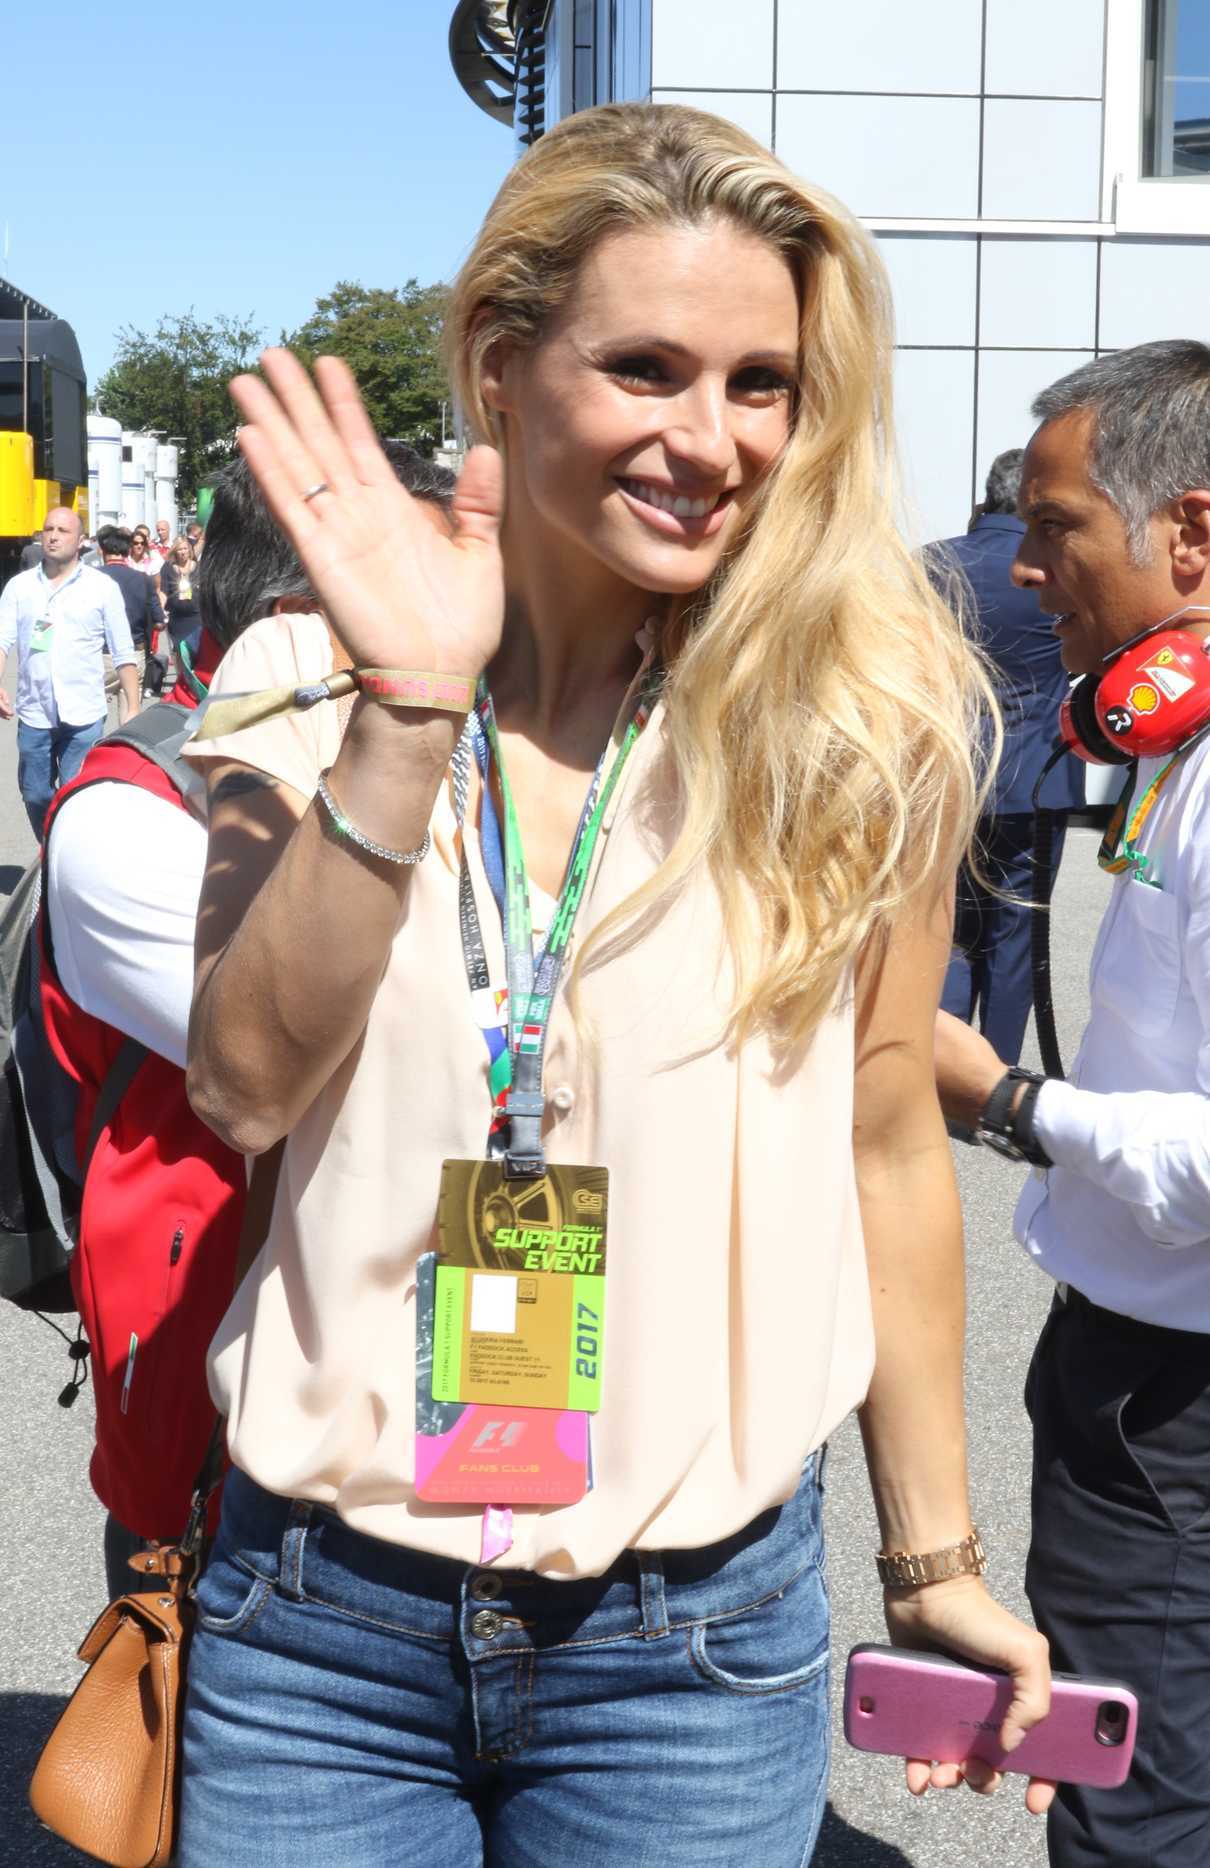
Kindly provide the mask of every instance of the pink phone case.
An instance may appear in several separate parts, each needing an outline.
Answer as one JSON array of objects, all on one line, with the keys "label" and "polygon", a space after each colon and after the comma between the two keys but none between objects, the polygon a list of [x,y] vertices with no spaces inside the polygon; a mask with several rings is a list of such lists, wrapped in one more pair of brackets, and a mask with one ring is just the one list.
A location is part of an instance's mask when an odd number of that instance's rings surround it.
[{"label": "pink phone case", "polygon": [[1137,1700],[1125,1685],[1055,1673],[1049,1714],[1010,1755],[1002,1752],[996,1737],[1011,1700],[1011,1682],[1006,1674],[942,1657],[888,1646],[864,1645],[850,1651],[845,1684],[844,1731],[853,1747],[884,1754],[957,1763],[976,1756],[999,1769],[1101,1788],[1120,1786],[1129,1772],[1137,1726]]}]

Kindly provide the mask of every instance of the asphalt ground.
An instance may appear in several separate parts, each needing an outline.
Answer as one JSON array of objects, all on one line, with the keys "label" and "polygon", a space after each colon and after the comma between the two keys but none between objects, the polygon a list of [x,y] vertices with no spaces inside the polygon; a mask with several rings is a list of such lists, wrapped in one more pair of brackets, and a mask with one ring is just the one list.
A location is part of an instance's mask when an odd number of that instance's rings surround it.
[{"label": "asphalt ground", "polygon": [[[102,1514],[86,1480],[92,1429],[90,1390],[68,1411],[55,1404],[70,1368],[64,1344],[39,1320],[0,1302],[3,1430],[0,1434],[0,1868],[66,1868],[85,1859],[38,1827],[26,1803],[26,1786],[40,1745],[80,1674],[74,1650],[103,1604]],[[834,1611],[834,1756],[829,1808],[813,1868],[1024,1868],[1045,1863],[1043,1825],[1026,1815],[1018,1782],[988,1801],[963,1790],[914,1800],[904,1791],[899,1763],[849,1751],[840,1732],[839,1699],[845,1654],[857,1642],[885,1639],[872,1557],[878,1541],[854,1420],[833,1436],[826,1469],[829,1579]],[[992,1557],[990,1581],[1004,1602],[1025,1613],[1021,1584],[1028,1530],[1029,1444],[1021,1392],[1031,1349],[1049,1301],[1050,1286],[1012,1241],[1010,1219],[1022,1172],[986,1150],[957,1147],[956,1154],[965,1210],[969,1284],[968,1393],[974,1513]],[[1096,832],[1071,831],[1056,895],[1053,971],[1060,1037],[1071,1054],[1085,1013],[1087,960],[1108,886],[1095,865]],[[33,842],[16,792],[15,733],[0,722],[0,895],[7,893],[33,852]]]}]

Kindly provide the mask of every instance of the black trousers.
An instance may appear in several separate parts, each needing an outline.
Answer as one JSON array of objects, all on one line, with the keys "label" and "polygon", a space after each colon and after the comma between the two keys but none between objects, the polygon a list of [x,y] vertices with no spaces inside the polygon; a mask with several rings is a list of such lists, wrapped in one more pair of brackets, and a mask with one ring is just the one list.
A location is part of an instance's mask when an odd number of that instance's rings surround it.
[{"label": "black trousers", "polygon": [[1130,1779],[1117,1791],[1062,1787],[1047,1826],[1050,1861],[1057,1868],[1084,1868],[1111,1863],[1127,1868],[1206,1868],[1210,1861],[1210,1336],[1138,1323],[1092,1304],[1075,1293],[1056,1301],[1035,1350],[1025,1391],[1034,1430],[1032,1537],[1025,1582],[1037,1624],[1050,1640],[1052,1667],[1123,1682],[1135,1690],[1140,1706],[1138,1743]]}]

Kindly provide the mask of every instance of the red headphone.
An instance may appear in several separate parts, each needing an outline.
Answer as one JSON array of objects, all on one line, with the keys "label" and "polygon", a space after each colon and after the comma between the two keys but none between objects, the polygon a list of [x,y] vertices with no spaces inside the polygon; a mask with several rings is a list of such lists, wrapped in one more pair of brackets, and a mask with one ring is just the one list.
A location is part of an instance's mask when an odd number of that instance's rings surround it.
[{"label": "red headphone", "polygon": [[1203,638],[1172,624],[1173,618],[1137,636],[1111,656],[1104,674],[1080,677],[1061,706],[1058,732],[1066,749],[1092,764],[1125,764],[1136,758],[1174,753],[1210,724],[1210,634]]}]

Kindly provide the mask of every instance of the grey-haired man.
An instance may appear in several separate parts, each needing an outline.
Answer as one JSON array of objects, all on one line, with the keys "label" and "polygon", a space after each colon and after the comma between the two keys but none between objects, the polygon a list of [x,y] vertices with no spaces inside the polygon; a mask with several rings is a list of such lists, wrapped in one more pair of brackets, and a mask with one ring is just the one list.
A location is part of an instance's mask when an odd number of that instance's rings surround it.
[{"label": "grey-haired man", "polygon": [[[1201,735],[1170,757],[1139,758],[1126,836],[1135,856],[1118,871],[1091,965],[1091,1015],[1069,1081],[1004,1083],[1004,1064],[978,1035],[941,1014],[937,1025],[938,1080],[947,1114],[1011,1140],[1038,1166],[1017,1202],[1016,1236],[1058,1288],[1032,1362],[1025,1394],[1035,1430],[1029,1596],[1057,1669],[1128,1683],[1141,1701],[1136,1762],[1126,1787],[1109,1793],[1064,1786],[1050,1814],[1050,1859],[1061,1868],[1203,1868],[1210,1859],[1210,1338],[1210,736]],[[1014,574],[1039,591],[1071,675],[1099,675],[1129,641],[1172,620],[1199,638],[1210,632],[1210,347],[1179,339],[1104,356],[1050,387],[1033,405],[1041,424],[1027,448],[1019,507],[1026,526]]]}]

